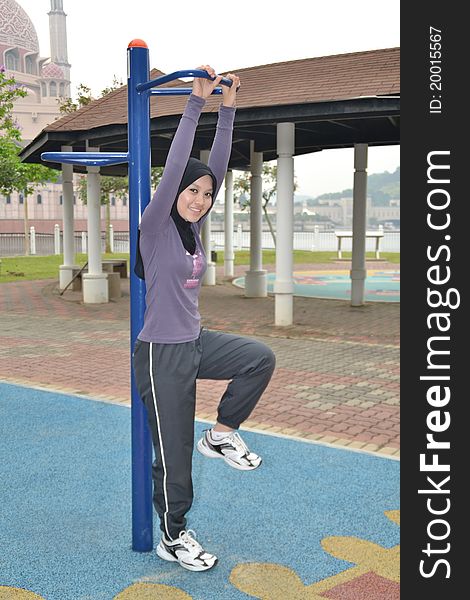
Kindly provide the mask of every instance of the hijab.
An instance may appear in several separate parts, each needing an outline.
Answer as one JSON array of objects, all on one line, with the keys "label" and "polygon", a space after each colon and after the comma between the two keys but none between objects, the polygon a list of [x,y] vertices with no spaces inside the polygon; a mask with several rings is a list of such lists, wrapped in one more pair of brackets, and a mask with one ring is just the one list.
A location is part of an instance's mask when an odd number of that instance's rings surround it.
[{"label": "hijab", "polygon": [[[210,167],[198,159],[191,157],[189,159],[182,177],[170,214],[176,227],[184,247],[192,256],[195,252],[196,248],[196,241],[192,227],[192,223],[182,218],[177,209],[177,202],[180,194],[191,184],[202,176],[207,175],[211,177],[213,184],[213,190],[212,203],[209,211],[212,207],[217,189],[217,181]],[[143,263],[140,251],[140,229],[139,227],[137,239],[137,253],[134,271],[139,278],[144,279],[144,272]]]}]

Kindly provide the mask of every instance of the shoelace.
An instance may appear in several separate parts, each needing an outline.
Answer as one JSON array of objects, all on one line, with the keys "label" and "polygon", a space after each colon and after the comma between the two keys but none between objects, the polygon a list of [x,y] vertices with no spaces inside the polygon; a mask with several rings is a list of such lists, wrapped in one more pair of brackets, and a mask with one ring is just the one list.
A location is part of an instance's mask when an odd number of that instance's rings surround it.
[{"label": "shoelace", "polygon": [[239,432],[233,431],[228,437],[238,452],[248,455],[250,451],[238,433]]},{"label": "shoelace", "polygon": [[195,538],[196,534],[193,530],[189,529],[188,530],[184,530],[180,532],[179,537],[183,545],[189,549],[198,553],[203,552],[203,548],[197,541]]}]

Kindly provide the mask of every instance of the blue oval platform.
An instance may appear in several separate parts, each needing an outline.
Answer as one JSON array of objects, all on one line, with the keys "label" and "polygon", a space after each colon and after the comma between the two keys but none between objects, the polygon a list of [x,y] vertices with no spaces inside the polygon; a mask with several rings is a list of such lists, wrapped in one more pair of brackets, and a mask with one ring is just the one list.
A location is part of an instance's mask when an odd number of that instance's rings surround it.
[{"label": "blue oval platform", "polygon": [[[338,299],[349,300],[351,293],[351,281],[349,271],[298,271],[294,272],[294,295],[298,296],[331,299]],[[368,270],[365,287],[365,301],[370,302],[400,302],[400,270]],[[267,278],[268,293],[273,293],[273,287],[276,273],[268,273]],[[245,287],[245,276],[234,279],[233,284],[241,288]]]}]

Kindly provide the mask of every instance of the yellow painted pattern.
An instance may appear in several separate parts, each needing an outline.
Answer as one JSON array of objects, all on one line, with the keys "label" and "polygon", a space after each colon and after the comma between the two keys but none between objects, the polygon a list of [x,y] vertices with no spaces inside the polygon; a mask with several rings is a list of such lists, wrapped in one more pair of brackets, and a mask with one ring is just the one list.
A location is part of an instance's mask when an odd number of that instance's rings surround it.
[{"label": "yellow painted pattern", "polygon": [[0,600],[43,600],[43,597],[36,594],[30,591],[18,588],[14,588],[6,586],[0,586]]},{"label": "yellow painted pattern", "polygon": [[117,595],[113,600],[192,600],[192,597],[185,592],[177,588],[161,584],[136,583],[128,587]]},{"label": "yellow painted pattern", "polygon": [[384,513],[390,520],[398,525],[400,525],[400,511],[398,510],[392,510],[390,511],[385,511],[385,513]]},{"label": "yellow painted pattern", "polygon": [[[393,582],[399,582],[399,544],[389,550],[371,542],[352,537],[329,537],[322,540],[322,547],[329,553],[336,557],[355,563],[356,566],[314,584],[304,585],[294,571],[281,565],[255,563],[239,565],[233,569],[230,578],[232,584],[245,593],[261,600],[326,600],[321,594],[341,584],[351,581],[371,571]],[[399,525],[400,521],[400,510],[384,512],[388,518]]]},{"label": "yellow painted pattern", "polygon": [[366,572],[373,572],[380,576],[395,582],[399,582],[399,546],[387,549],[368,541],[352,537],[329,537],[322,540],[322,547],[330,554],[340,559],[354,563]]},{"label": "yellow painted pattern", "polygon": [[[388,549],[366,540],[344,536],[332,536],[323,539],[321,543],[324,550],[337,558],[348,561],[357,565],[319,582],[308,585],[304,584],[294,570],[282,565],[267,563],[247,563],[236,565],[230,575],[230,582],[237,589],[259,600],[326,600],[321,594],[339,585],[353,580],[366,573],[372,572],[395,583],[399,583],[399,545]],[[117,594],[113,600],[193,600],[191,596],[179,588],[161,584],[135,583]],[[42,596],[23,589],[0,586],[0,600],[45,600]],[[400,523],[400,510],[385,511],[385,515],[398,526]]]},{"label": "yellow painted pattern", "polygon": [[230,582],[238,589],[249,595],[262,600],[325,600],[325,598],[318,595],[316,590],[311,587],[304,584],[293,570],[282,565],[265,563],[238,564],[232,571],[230,577]]}]

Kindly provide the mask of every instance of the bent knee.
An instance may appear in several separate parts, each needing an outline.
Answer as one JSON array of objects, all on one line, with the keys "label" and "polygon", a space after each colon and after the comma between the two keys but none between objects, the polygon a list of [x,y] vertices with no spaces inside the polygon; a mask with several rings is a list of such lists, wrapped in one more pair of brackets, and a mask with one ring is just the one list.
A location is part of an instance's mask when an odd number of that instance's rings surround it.
[{"label": "bent knee", "polygon": [[271,371],[273,371],[275,367],[276,361],[276,357],[273,351],[268,345],[262,344],[262,349],[260,349],[260,355],[265,366],[267,368]]}]

